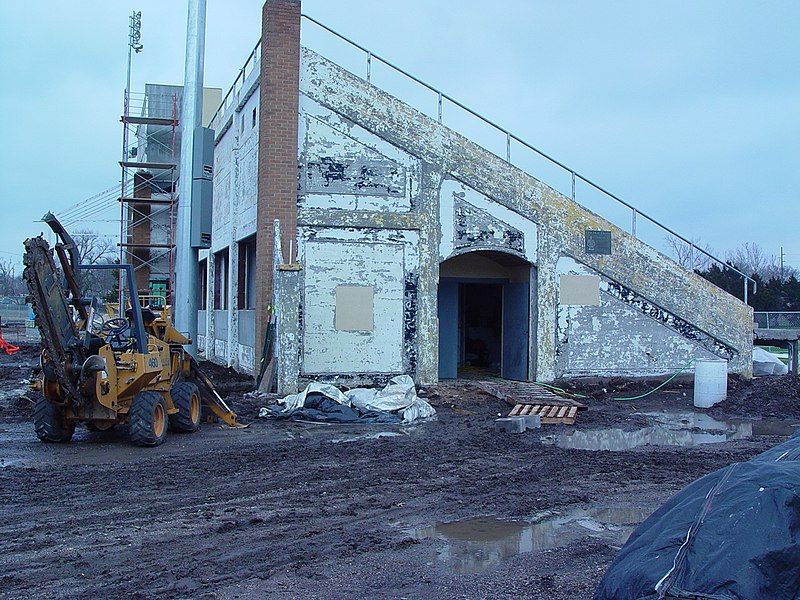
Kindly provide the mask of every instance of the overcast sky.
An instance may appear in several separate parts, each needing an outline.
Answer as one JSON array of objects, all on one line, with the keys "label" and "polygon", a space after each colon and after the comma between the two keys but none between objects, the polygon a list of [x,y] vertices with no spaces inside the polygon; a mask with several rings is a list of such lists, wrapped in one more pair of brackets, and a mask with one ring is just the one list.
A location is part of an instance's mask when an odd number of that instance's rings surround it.
[{"label": "overcast sky", "polygon": [[[744,241],[756,242],[775,255],[783,245],[790,264],[800,266],[800,199],[797,186],[800,161],[800,1],[729,0],[680,2],[632,1],[414,0],[386,3],[363,0],[305,0],[302,10],[445,91],[686,236],[702,240],[720,254]],[[48,210],[61,211],[117,184],[120,175],[121,109],[127,53],[128,14],[141,9],[143,52],[134,57],[132,90],[143,91],[145,82],[182,84],[186,14],[185,0],[1,1],[0,8],[0,257],[20,256],[22,240],[43,230],[37,220]],[[208,0],[205,84],[227,89],[260,35],[260,0]],[[346,66],[363,69],[362,59],[304,25],[304,43]],[[534,175],[567,192],[569,179],[512,149]],[[434,98],[415,93],[374,66],[375,77],[429,111],[436,111]],[[444,119],[504,153],[504,140],[476,130],[446,106]],[[118,210],[112,206],[81,225],[111,233]],[[628,215],[609,207],[608,216],[627,224]],[[578,194],[603,214],[600,204],[579,187]]]}]

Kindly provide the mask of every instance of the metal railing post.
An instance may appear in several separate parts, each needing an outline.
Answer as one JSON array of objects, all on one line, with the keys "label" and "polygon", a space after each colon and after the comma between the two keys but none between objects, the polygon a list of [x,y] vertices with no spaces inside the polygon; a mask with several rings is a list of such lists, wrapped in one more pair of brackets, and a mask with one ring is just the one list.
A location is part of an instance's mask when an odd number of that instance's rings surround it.
[{"label": "metal railing post", "polygon": [[511,163],[511,134],[508,132],[506,132],[506,158],[507,162]]},{"label": "metal railing post", "polygon": [[745,277],[744,282],[744,303],[748,305],[748,281]]},{"label": "metal railing post", "polygon": [[694,259],[694,253],[695,247],[693,243],[690,243],[690,256],[689,254],[690,262],[690,268],[689,270],[693,271],[695,262]]},{"label": "metal railing post", "polygon": [[371,52],[367,52],[366,61],[366,81],[369,82],[371,81],[371,64],[372,54]]},{"label": "metal railing post", "polygon": [[443,111],[442,113],[443,105],[443,97],[441,92],[438,92],[438,123],[442,125]]},{"label": "metal railing post", "polygon": [[769,312],[767,312],[766,315],[766,328],[768,329],[770,328],[769,317]]},{"label": "metal railing post", "polygon": [[636,235],[636,226],[637,210],[632,208],[631,234],[635,237]]},{"label": "metal railing post", "polygon": [[576,199],[576,175],[574,171],[571,171],[571,184],[572,200],[575,201]]}]

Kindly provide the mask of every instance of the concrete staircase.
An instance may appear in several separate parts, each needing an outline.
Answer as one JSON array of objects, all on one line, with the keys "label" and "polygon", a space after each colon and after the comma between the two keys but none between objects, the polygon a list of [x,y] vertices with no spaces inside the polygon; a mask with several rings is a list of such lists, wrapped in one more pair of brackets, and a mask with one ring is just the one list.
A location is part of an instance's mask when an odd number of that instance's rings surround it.
[{"label": "concrete staircase", "polygon": [[[537,254],[539,314],[536,342],[541,356],[558,347],[557,330],[559,261],[566,257],[575,261],[587,272],[597,274],[616,297],[636,298],[637,302],[629,302],[649,318],[718,356],[729,359],[731,371],[750,374],[753,319],[751,308],[698,275],[691,272],[630,234],[453,130],[307,48],[301,48],[301,97],[322,105],[356,126],[362,128],[419,159],[422,171],[420,199],[410,212],[385,216],[398,222],[404,219],[420,229],[423,238],[439,236],[438,190],[444,180],[455,180],[536,224],[538,228]],[[611,255],[586,254],[584,233],[588,230],[611,231],[613,251]],[[545,380],[564,373],[557,373],[557,361],[539,359],[537,377]],[[421,279],[429,271],[438,277],[438,261],[447,257],[429,256],[420,265]]]}]

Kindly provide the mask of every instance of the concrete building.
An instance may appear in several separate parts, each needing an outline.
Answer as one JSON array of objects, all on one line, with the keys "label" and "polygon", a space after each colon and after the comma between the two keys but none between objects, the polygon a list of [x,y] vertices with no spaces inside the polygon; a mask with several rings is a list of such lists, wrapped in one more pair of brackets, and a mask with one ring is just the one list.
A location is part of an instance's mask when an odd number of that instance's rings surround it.
[{"label": "concrete building", "polygon": [[751,308],[519,168],[379,88],[300,44],[300,1],[268,0],[264,6],[262,40],[210,125],[216,132],[212,250],[201,254],[201,310],[198,316],[199,346],[209,359],[251,373],[258,363],[267,323],[274,312],[278,328],[276,351],[280,392],[289,392],[313,379],[349,385],[379,383],[399,373],[411,374],[420,385],[455,376],[465,367],[508,378],[546,381],[561,377],[592,375],[646,376],[672,373],[694,358],[725,358],[733,372],[750,374],[753,318]]}]

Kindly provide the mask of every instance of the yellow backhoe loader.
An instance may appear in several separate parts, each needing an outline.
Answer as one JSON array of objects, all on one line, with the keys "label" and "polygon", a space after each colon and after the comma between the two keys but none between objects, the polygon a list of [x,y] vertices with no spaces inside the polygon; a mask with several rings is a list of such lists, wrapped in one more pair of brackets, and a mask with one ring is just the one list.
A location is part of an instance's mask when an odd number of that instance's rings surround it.
[{"label": "yellow backhoe loader", "polygon": [[[40,369],[31,384],[42,393],[34,408],[34,424],[36,435],[45,442],[66,442],[70,440],[78,423],[84,423],[89,430],[106,430],[116,425],[127,424],[131,441],[140,446],[155,446],[163,443],[168,430],[189,433],[198,430],[205,411],[234,427],[240,427],[235,414],[217,393],[194,359],[183,347],[190,341],[172,326],[170,306],[142,307],[138,298],[133,267],[126,264],[81,265],[76,244],[54,216],[50,212],[42,218],[61,240],[54,246],[61,270],[56,268],[53,252],[42,235],[25,241],[24,277],[42,341]],[[125,312],[110,319],[99,297],[83,297],[80,286],[81,271],[110,270],[123,273],[130,302]]]}]

